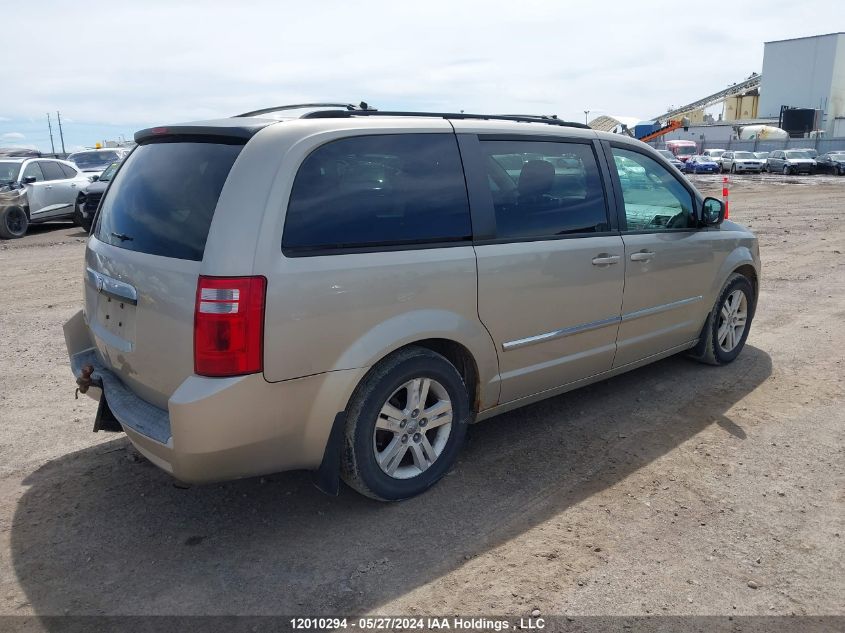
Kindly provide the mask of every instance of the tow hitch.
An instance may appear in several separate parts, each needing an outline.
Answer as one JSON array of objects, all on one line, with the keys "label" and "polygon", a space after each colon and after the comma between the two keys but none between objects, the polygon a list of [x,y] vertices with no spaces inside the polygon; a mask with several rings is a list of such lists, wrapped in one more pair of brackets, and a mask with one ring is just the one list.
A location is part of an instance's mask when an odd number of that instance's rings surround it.
[{"label": "tow hitch", "polygon": [[81,375],[75,380],[78,386],[75,393],[75,398],[78,399],[79,393],[85,394],[93,383],[92,375],[94,371],[93,365],[87,364],[82,368]]},{"label": "tow hitch", "polygon": [[[93,432],[103,431],[110,432],[122,432],[123,430],[119,422],[112,412],[107,402],[104,389],[99,401],[93,429]],[[85,394],[92,385],[100,386],[92,376],[95,370],[94,366],[90,364],[86,364],[82,369],[80,375],[76,380],[78,386],[75,393],[76,400],[78,397],[79,393]]]}]

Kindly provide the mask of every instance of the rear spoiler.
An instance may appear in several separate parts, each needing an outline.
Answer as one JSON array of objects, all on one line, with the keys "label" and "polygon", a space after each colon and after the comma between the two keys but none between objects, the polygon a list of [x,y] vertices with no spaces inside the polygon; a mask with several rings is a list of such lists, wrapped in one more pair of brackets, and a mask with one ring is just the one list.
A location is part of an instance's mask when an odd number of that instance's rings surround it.
[{"label": "rear spoiler", "polygon": [[141,144],[153,141],[164,140],[175,137],[209,137],[208,141],[214,138],[223,140],[246,142],[261,129],[278,122],[273,120],[261,119],[228,119],[193,122],[147,128],[135,133],[134,138],[136,143]]}]

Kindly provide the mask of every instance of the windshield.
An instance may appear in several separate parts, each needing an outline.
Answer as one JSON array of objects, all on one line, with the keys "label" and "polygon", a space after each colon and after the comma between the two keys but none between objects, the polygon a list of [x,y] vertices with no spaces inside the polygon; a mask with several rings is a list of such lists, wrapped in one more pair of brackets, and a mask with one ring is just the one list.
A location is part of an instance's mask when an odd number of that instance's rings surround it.
[{"label": "windshield", "polygon": [[684,156],[692,156],[695,152],[696,148],[693,146],[682,146],[677,148],[677,155]]},{"label": "windshield", "polygon": [[754,159],[756,158],[753,153],[744,151],[739,151],[734,153],[734,158],[737,159]]},{"label": "windshield", "polygon": [[18,162],[4,161],[0,161],[0,183],[17,182],[20,168],[22,163]]},{"label": "windshield", "polygon": [[658,154],[659,153],[663,156],[668,159],[673,160],[675,159],[675,155],[671,152],[667,150],[658,150]]},{"label": "windshield", "polygon": [[117,169],[120,163],[118,162],[114,162],[106,168],[100,176],[98,181],[105,182],[110,180]]},{"label": "windshield", "polygon": [[723,154],[724,154],[726,150],[710,150],[709,155],[712,157],[719,157]]},{"label": "windshield", "polygon": [[118,160],[119,156],[116,152],[106,151],[91,151],[89,152],[80,152],[72,154],[68,157],[68,160],[75,163],[78,167],[82,169],[106,166]]},{"label": "windshield", "polygon": [[807,159],[811,157],[805,152],[797,150],[791,150],[785,152],[786,158],[799,159]]}]

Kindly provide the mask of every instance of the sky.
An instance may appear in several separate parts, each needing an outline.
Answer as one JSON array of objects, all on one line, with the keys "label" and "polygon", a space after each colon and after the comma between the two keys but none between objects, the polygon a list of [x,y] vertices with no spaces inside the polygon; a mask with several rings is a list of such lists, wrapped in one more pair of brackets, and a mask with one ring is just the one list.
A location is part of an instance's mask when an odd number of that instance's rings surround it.
[{"label": "sky", "polygon": [[556,0],[413,2],[356,0],[182,2],[178,0],[72,1],[43,0],[37,13],[4,29],[3,38],[7,72],[0,90],[0,147],[19,146],[51,151],[46,114],[51,113],[56,150],[61,150],[55,112],[61,111],[65,147],[68,152],[108,139],[130,138],[135,131],[149,126],[226,116],[267,106],[317,101],[366,102],[380,109],[550,114],[578,122],[604,113],[647,119],[712,93],[762,70],[763,42],[845,30],[845,3],[826,0],[770,0],[724,5],[717,2],[685,3],[645,0],[573,2]]}]

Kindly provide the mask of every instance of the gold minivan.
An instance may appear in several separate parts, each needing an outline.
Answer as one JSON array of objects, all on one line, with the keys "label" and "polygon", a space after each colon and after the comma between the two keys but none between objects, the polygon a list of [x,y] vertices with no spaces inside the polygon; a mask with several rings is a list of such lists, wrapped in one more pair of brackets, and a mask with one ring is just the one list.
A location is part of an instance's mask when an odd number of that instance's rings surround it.
[{"label": "gold minivan", "polygon": [[396,112],[329,105],[260,110],[233,118],[147,129],[136,134],[137,148],[124,160],[101,201],[85,254],[83,309],[64,326],[67,346],[80,389],[100,401],[94,430],[123,430],[146,458],[184,482],[208,482],[296,469],[313,470],[319,488],[336,494],[341,479],[370,498],[397,500],[419,494],[443,476],[456,459],[469,424],[681,352],[712,364],[730,363],[743,349],[757,302],[760,263],[756,237],[745,228],[725,220],[722,201],[704,197],[656,151],[641,142],[548,117]]}]

